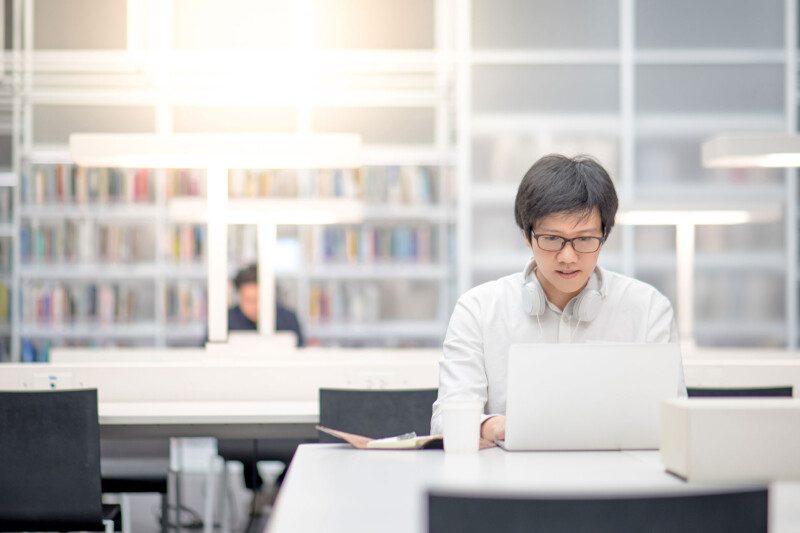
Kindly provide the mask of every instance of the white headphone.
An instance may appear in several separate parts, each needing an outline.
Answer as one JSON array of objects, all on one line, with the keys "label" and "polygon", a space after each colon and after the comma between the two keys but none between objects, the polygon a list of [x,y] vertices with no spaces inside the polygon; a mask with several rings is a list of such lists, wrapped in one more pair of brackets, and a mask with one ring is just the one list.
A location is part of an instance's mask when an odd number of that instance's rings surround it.
[{"label": "white headphone", "polygon": [[[523,271],[522,292],[523,311],[532,316],[539,316],[544,313],[547,301],[542,287],[535,273],[536,266],[535,259],[531,258]],[[597,289],[587,287],[573,300],[572,315],[580,321],[587,322],[592,321],[599,313],[605,294],[604,280],[601,268],[596,268],[594,272],[598,275],[599,288]]]}]

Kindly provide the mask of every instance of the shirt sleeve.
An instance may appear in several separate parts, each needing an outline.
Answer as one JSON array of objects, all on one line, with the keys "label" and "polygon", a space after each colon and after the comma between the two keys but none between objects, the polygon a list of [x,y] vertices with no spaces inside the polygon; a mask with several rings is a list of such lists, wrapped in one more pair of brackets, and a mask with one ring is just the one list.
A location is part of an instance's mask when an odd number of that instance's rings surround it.
[{"label": "shirt sleeve", "polygon": [[433,411],[431,423],[431,434],[442,434],[441,406],[443,402],[453,400],[476,400],[485,405],[487,398],[487,379],[484,364],[482,330],[480,324],[480,305],[474,295],[467,293],[458,300],[449,324],[443,347],[443,357],[439,365],[439,384],[438,399],[433,405]]}]

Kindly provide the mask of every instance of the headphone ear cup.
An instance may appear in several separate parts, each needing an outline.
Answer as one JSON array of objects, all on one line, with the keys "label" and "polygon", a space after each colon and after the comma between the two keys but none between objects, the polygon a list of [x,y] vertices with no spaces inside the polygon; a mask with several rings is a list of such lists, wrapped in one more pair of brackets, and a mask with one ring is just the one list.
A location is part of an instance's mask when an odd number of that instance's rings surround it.
[{"label": "headphone ear cup", "polygon": [[573,313],[579,321],[589,322],[595,319],[598,315],[600,311],[603,298],[599,290],[589,290],[581,296],[575,304]]},{"label": "headphone ear cup", "polygon": [[541,285],[536,281],[528,281],[522,285],[522,297],[523,309],[528,315],[537,316],[543,314],[545,306],[545,300],[542,293]]}]

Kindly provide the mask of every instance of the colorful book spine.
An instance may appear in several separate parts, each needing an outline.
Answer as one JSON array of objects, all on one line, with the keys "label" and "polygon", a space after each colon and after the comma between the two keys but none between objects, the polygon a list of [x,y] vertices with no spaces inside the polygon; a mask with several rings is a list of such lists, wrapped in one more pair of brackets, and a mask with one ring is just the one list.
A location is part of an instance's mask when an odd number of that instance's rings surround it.
[{"label": "colorful book spine", "polygon": [[155,235],[153,225],[129,224],[105,224],[87,225],[68,220],[62,223],[56,223],[34,220],[23,222],[20,227],[20,245],[22,261],[31,264],[73,263],[77,262],[134,263],[152,262],[154,258],[154,243]]},{"label": "colorful book spine", "polygon": [[233,198],[274,197],[337,197],[362,199],[369,203],[380,204],[433,205],[439,200],[440,188],[435,167],[419,166],[381,166],[362,169],[333,169],[311,170],[305,179],[307,186],[300,185],[304,182],[295,172],[274,170],[267,171],[233,170],[229,176],[229,196]]},{"label": "colorful book spine", "polygon": [[93,203],[154,203],[154,172],[148,169],[128,169],[84,168],[66,164],[55,165],[33,165],[30,172],[23,174],[20,187],[22,201],[27,204],[37,205],[60,204],[74,204],[83,205]]},{"label": "colorful book spine", "polygon": [[203,261],[205,257],[206,235],[206,225],[197,225],[185,224],[183,225],[177,225],[170,228],[167,239],[167,259],[174,263],[195,263]]},{"label": "colorful book spine", "polygon": [[167,199],[178,197],[204,197],[206,193],[206,181],[205,177],[201,171],[192,169],[170,169],[166,171],[165,190],[165,195]]},{"label": "colorful book spine", "polygon": [[207,320],[206,293],[206,289],[204,285],[196,283],[182,282],[168,286],[165,295],[165,305],[167,320],[172,323],[189,323],[204,322]]},{"label": "colorful book spine", "polygon": [[25,323],[58,325],[73,324],[102,324],[141,322],[154,320],[154,307],[151,293],[138,286],[114,284],[75,284],[46,283],[38,285],[23,287],[21,302],[22,319]]},{"label": "colorful book spine", "polygon": [[4,283],[0,283],[0,324],[8,325],[10,321],[11,311],[11,296],[9,284]]},{"label": "colorful book spine", "polygon": [[311,260],[316,263],[358,263],[369,264],[398,262],[424,264],[435,262],[438,256],[437,249],[437,235],[429,225],[386,227],[377,228],[330,226],[312,232],[311,243]]},{"label": "colorful book spine", "polygon": [[380,298],[380,285],[375,282],[347,282],[343,283],[331,282],[317,282],[310,285],[308,308],[308,320],[310,324],[341,323],[351,322],[355,323],[374,322],[380,320],[381,313]]}]

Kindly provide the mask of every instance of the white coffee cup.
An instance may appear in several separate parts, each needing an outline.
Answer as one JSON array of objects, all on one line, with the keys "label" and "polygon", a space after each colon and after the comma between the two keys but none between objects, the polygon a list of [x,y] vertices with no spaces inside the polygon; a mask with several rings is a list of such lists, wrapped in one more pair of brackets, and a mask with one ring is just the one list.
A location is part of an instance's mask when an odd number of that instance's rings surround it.
[{"label": "white coffee cup", "polygon": [[453,401],[442,402],[442,413],[444,448],[445,452],[455,452],[459,453],[478,452],[480,439],[480,419],[483,408],[483,404],[479,401]]}]

